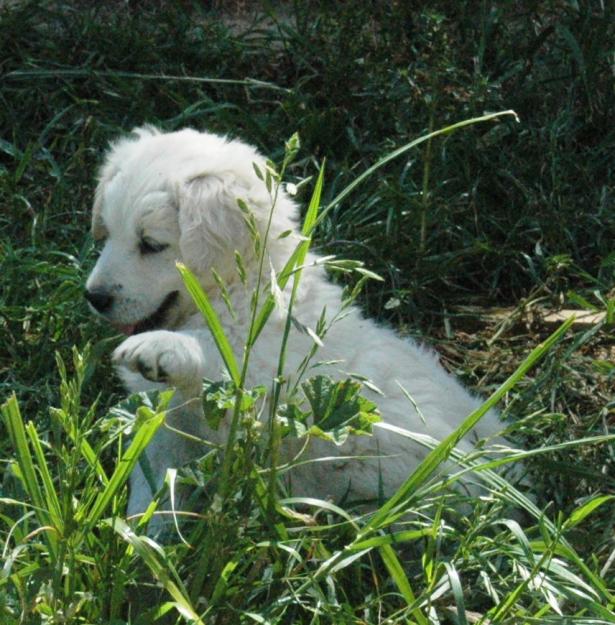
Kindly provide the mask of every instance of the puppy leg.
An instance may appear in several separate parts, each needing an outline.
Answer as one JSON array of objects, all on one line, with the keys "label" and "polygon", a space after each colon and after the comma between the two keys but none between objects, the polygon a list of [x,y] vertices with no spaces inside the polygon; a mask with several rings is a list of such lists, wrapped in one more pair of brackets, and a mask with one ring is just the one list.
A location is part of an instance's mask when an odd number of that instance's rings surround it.
[{"label": "puppy leg", "polygon": [[[128,338],[115,350],[113,357],[120,375],[128,388],[134,391],[162,389],[172,385],[176,390],[165,421],[144,453],[132,475],[128,509],[128,515],[139,514],[145,510],[155,494],[163,485],[168,467],[178,468],[204,451],[202,446],[179,432],[202,438],[212,438],[206,427],[200,399],[205,363],[202,349],[197,339],[188,335],[161,330],[142,333]],[[167,500],[161,509],[169,509],[171,504]],[[157,518],[153,522],[157,527],[161,521]]]},{"label": "puppy leg", "polygon": [[156,330],[135,335],[124,340],[114,352],[113,359],[116,365],[138,373],[148,380],[167,384],[178,388],[184,391],[193,391],[200,386],[205,370],[205,360],[202,348],[195,337],[185,334],[163,330]]},{"label": "puppy leg", "polygon": [[[179,389],[173,398],[167,413],[165,421],[141,456],[130,478],[130,490],[127,511],[128,516],[140,514],[145,511],[158,491],[163,487],[168,468],[178,468],[205,452],[205,447],[190,437],[194,437],[211,439],[210,433],[206,431],[201,398],[187,398]],[[182,489],[177,489],[173,507],[169,498],[165,499],[159,507],[161,511],[181,510],[183,498]],[[168,515],[156,515],[150,523],[149,532],[153,533],[162,528],[168,520]]]}]

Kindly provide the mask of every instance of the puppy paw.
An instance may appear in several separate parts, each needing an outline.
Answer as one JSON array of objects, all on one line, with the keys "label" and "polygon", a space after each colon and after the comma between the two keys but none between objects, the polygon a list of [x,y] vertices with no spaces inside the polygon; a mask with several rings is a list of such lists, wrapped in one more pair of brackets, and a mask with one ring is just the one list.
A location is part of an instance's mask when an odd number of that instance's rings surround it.
[{"label": "puppy paw", "polygon": [[195,338],[174,332],[162,330],[139,333],[128,338],[120,344],[113,354],[113,360],[116,366],[125,368],[142,376],[148,380],[182,388],[200,384],[204,373],[204,359],[201,347]]}]

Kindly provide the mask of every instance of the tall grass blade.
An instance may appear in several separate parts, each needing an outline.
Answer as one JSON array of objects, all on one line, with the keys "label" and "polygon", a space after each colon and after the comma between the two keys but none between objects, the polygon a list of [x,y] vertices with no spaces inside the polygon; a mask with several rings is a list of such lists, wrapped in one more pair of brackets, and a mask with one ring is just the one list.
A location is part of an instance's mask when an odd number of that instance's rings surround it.
[{"label": "tall grass blade", "polygon": [[143,422],[136,432],[130,445],[121,458],[108,483],[95,501],[87,515],[85,521],[90,528],[98,522],[107,509],[112,500],[126,483],[131,473],[135,467],[141,454],[145,449],[165,419],[165,412],[160,412]]},{"label": "tall grass blade", "polygon": [[491,610],[488,614],[490,624],[495,625],[502,622],[518,603],[518,599],[522,596],[523,592],[528,588],[539,573],[544,564],[548,562],[553,557],[555,544],[548,545],[539,561],[534,564],[528,576],[509,593],[507,597]]},{"label": "tall grass blade", "polygon": [[235,385],[239,387],[241,383],[241,374],[231,346],[225,334],[220,320],[207,295],[198,281],[185,264],[178,262],[176,265],[186,287],[202,314],[211,332],[219,352],[224,362],[228,372]]},{"label": "tall grass blade", "polygon": [[458,573],[454,566],[449,562],[444,562],[444,566],[449,580],[455,601],[457,621],[460,625],[468,625],[465,608],[465,604],[463,596],[463,590],[460,578]]},{"label": "tall grass blade", "polygon": [[[18,466],[21,474],[21,482],[26,492],[32,501],[39,524],[44,527],[53,527],[52,521],[37,476],[34,462],[29,447],[23,420],[15,393],[10,397],[0,408],[12,446],[16,453]],[[55,559],[58,547],[57,539],[54,532],[44,532],[51,555]]]},{"label": "tall grass blade", "polygon": [[[409,581],[404,571],[402,566],[393,549],[390,545],[383,545],[378,549],[381,557],[388,571],[408,605],[412,605],[416,603],[416,598]],[[429,625],[429,621],[417,606],[411,613],[419,625]]]},{"label": "tall grass blade", "polygon": [[276,502],[282,506],[297,505],[304,507],[313,507],[317,509],[326,510],[332,512],[345,520],[351,526],[356,529],[357,525],[355,520],[352,515],[342,508],[328,501],[309,497],[290,497],[277,500],[279,501]]},{"label": "tall grass blade", "polygon": [[42,445],[35,427],[33,423],[29,422],[26,426],[25,430],[29,439],[36,460],[36,464],[41,481],[46,508],[49,512],[51,522],[61,535],[63,534],[64,526],[60,502],[58,498],[51,474],[45,458]]},{"label": "tall grass blade", "polygon": [[393,509],[401,503],[433,474],[436,470],[449,456],[456,445],[476,424],[485,414],[499,402],[501,398],[521,380],[526,374],[570,328],[574,320],[570,319],[566,322],[541,344],[537,346],[517,369],[481,406],[466,418],[460,426],[440,443],[425,459],[398,490],[378,511],[365,527],[362,533],[368,533],[382,526]]},{"label": "tall grass blade", "polygon": [[434,533],[433,527],[429,527],[413,530],[404,530],[397,532],[393,532],[375,536],[352,544],[348,548],[352,550],[362,550],[375,547],[381,547],[384,545],[393,545],[400,544],[404,542],[411,542],[428,537],[433,537]]},{"label": "tall grass blade", "polygon": [[264,88],[289,93],[289,89],[261,80],[249,78],[243,79],[213,78],[201,76],[172,75],[164,74],[152,74],[115,70],[96,70],[88,68],[81,69],[75,68],[56,68],[50,69],[15,70],[6,74],[5,78],[18,81],[26,81],[35,79],[62,78],[97,78],[101,77],[118,79],[116,78],[139,80],[186,82]]},{"label": "tall grass blade", "polygon": [[295,265],[297,268],[294,274],[293,287],[291,301],[295,299],[304,263],[312,241],[310,234],[313,232],[317,219],[324,182],[325,162],[322,163],[317,180],[305,217],[301,232],[305,239],[299,246],[299,251]]},{"label": "tall grass blade", "polygon": [[205,625],[204,621],[200,618],[194,609],[186,591],[173,565],[166,556],[160,546],[146,536],[137,536],[125,521],[116,518],[108,523],[125,541],[131,545],[137,554],[147,566],[158,582],[163,586],[176,602],[175,608],[191,622],[200,625]]},{"label": "tall grass blade", "polygon": [[[607,609],[612,611],[611,615],[615,614],[615,594],[607,587],[605,582],[577,553],[570,545],[561,542],[557,546],[556,550],[558,554],[562,555],[575,564],[587,579],[591,582],[592,588],[602,596],[607,603]],[[615,617],[612,621],[615,622]]]},{"label": "tall grass blade", "polygon": [[[504,116],[512,116],[519,121],[516,113],[512,110],[507,110],[461,121],[422,136],[408,143],[393,151],[381,159],[356,178],[331,200],[321,212],[318,218],[313,225],[314,229],[321,223],[332,208],[333,208],[349,195],[353,190],[374,173],[388,163],[402,155],[413,148],[438,136],[449,134],[461,128],[472,125],[488,121],[492,121]],[[303,234],[310,235],[312,230]]]}]

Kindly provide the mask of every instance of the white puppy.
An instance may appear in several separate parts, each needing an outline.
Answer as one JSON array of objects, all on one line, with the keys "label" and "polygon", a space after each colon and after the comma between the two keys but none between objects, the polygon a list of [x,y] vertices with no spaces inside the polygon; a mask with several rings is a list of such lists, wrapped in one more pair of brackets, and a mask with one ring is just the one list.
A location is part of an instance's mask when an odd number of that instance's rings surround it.
[{"label": "white puppy", "polygon": [[[264,158],[245,143],[191,130],[164,133],[146,126],[110,146],[101,170],[93,208],[92,231],[95,239],[104,241],[104,248],[86,284],[86,296],[92,308],[128,336],[113,354],[119,373],[130,392],[176,386],[175,404],[183,407],[167,414],[170,427],[223,443],[230,425],[224,422],[216,432],[207,428],[199,399],[203,378],[218,380],[224,378],[224,366],[208,328],[184,287],[174,261],[181,260],[194,272],[212,300],[237,357],[241,361],[250,319],[250,297],[257,275],[257,257],[238,200],[243,200],[253,213],[263,238],[273,198],[256,174],[254,164],[265,172]],[[386,423],[442,440],[481,403],[444,370],[433,353],[366,318],[353,307],[327,334],[316,358],[329,363],[315,371],[344,379],[349,371],[368,377],[385,395],[374,397]],[[305,463],[292,471],[292,493],[322,498],[374,499],[383,486],[385,495],[391,494],[408,476],[428,451],[419,444],[386,429],[376,428],[373,436],[350,437],[341,447],[315,438],[307,450],[308,458],[340,457],[335,461]],[[293,314],[304,325],[315,329],[324,307],[330,318],[340,307],[342,289],[329,281],[321,265],[305,269]],[[158,487],[162,486],[167,468],[176,467],[204,452],[204,448],[173,432],[171,428],[162,428],[146,452]],[[276,372],[285,319],[283,313],[273,314],[254,347],[246,385],[269,385]],[[282,191],[276,204],[267,241],[267,276],[270,265],[279,272],[297,246],[297,236],[279,236],[290,231],[297,233],[295,205]],[[286,370],[291,377],[313,344],[311,337],[293,327],[288,344]],[[132,476],[129,513],[142,512],[152,499],[152,490],[139,468]],[[473,437],[488,438],[501,428],[496,413],[487,413],[473,433]],[[225,282],[236,315],[232,317],[211,274],[214,268]],[[236,250],[242,255],[248,276],[248,287],[241,284],[235,260]],[[459,447],[471,451],[473,442],[464,439]],[[400,385],[408,392],[416,406],[405,395]],[[373,457],[348,460],[347,456]]]}]

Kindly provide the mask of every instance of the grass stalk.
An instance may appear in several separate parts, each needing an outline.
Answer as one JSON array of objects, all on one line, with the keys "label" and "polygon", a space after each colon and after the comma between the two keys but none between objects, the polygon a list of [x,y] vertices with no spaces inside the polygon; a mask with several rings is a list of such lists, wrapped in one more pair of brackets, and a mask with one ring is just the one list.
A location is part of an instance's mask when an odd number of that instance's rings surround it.
[{"label": "grass stalk", "polygon": [[[433,137],[430,137],[427,141],[424,152],[423,163],[422,195],[421,200],[420,228],[419,249],[420,253],[424,253],[426,249],[427,237],[427,218],[430,207],[430,179],[432,160],[431,154]],[[434,122],[434,111],[433,106],[430,106],[428,135],[433,134]]]},{"label": "grass stalk", "polygon": [[276,500],[277,467],[279,460],[279,449],[281,441],[276,415],[284,379],[286,359],[286,348],[292,325],[293,308],[297,295],[302,272],[302,267],[308,252],[312,238],[304,233],[311,231],[318,214],[324,179],[325,165],[324,161],[320,168],[316,184],[306,214],[302,228],[302,235],[307,239],[300,244],[296,262],[296,269],[293,274],[293,284],[289,299],[284,331],[281,341],[276,378],[273,382],[273,389],[270,409],[269,428],[270,452],[269,494],[268,498],[270,517],[272,518]]}]

